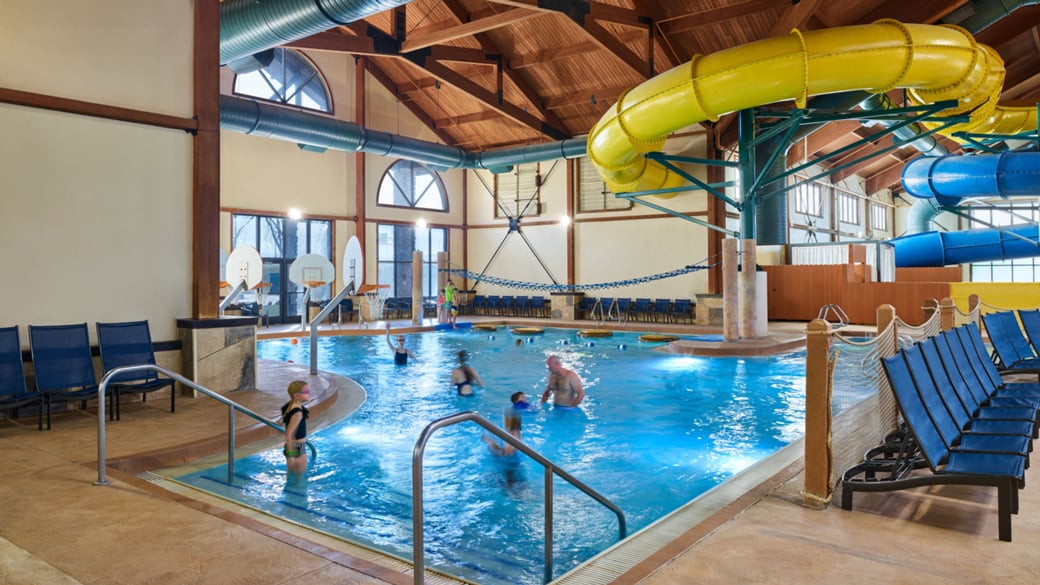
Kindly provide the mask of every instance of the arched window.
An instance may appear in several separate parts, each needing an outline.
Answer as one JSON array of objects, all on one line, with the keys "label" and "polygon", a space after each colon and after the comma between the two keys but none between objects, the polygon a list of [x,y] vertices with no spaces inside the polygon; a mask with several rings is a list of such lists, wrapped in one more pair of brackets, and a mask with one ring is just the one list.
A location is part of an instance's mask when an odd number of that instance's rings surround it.
[{"label": "arched window", "polygon": [[413,161],[401,160],[392,164],[387,170],[380,183],[377,202],[379,205],[425,209],[439,211],[448,211],[448,203],[443,185],[438,175],[421,164]]},{"label": "arched window", "polygon": [[297,51],[278,47],[272,50],[270,63],[252,72],[236,75],[234,82],[234,93],[281,104],[324,112],[332,114],[332,101],[324,80],[320,72],[307,58]]}]

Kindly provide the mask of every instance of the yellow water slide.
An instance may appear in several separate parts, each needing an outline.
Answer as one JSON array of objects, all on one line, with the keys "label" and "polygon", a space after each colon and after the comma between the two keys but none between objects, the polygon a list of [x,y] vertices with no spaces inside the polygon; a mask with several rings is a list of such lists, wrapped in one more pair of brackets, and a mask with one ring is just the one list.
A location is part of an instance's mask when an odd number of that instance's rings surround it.
[{"label": "yellow water slide", "polygon": [[885,19],[871,24],[802,32],[795,30],[788,35],[766,39],[695,58],[628,90],[589,132],[587,153],[614,193],[681,187],[686,181],[640,153],[659,151],[668,135],[679,129],[737,111],[792,99],[801,108],[810,96],[857,90],[881,94],[896,88],[908,88],[911,99],[921,104],[957,99],[958,105],[943,115],[969,115],[969,121],[943,131],[1010,134],[1037,129],[1037,109],[1030,107],[1004,107],[997,104],[1005,73],[1002,60],[993,48],[977,43],[970,33],[958,26],[910,24]]}]

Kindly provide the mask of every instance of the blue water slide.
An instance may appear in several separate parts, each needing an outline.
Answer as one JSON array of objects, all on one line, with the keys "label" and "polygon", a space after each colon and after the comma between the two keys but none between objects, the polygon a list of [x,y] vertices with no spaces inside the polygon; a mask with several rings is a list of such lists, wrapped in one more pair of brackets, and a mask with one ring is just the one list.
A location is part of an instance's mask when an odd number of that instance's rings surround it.
[{"label": "blue water slide", "polygon": [[[1040,152],[1007,152],[992,155],[921,157],[912,161],[903,169],[902,184],[908,193],[921,199],[933,199],[939,206],[955,207],[967,198],[1040,197]],[[1002,230],[985,229],[945,232],[931,231],[893,239],[897,267],[920,267],[1032,257],[1040,255],[1037,225],[1032,224]]]}]

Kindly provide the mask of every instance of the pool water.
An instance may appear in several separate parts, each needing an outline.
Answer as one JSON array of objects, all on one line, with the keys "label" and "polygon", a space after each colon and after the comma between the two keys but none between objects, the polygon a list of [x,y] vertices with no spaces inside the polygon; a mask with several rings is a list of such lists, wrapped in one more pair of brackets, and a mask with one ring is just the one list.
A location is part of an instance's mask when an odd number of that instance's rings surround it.
[{"label": "pool water", "polygon": [[[637,333],[617,333],[611,338],[584,339],[571,330],[546,329],[544,335],[515,336],[502,329],[495,332],[460,330],[409,335],[406,344],[420,359],[396,367],[384,337],[320,337],[319,368],[357,380],[367,391],[367,401],[355,414],[309,437],[319,453],[305,484],[288,486],[280,447],[236,461],[235,485],[227,485],[225,465],[177,479],[304,524],[411,560],[411,457],[416,438],[430,421],[460,411],[476,411],[500,426],[512,392],[523,390],[536,405],[546,382],[545,357],[555,353],[585,381],[586,399],[579,409],[557,409],[548,404],[523,415],[523,441],[624,510],[630,535],[802,436],[804,414],[804,353],[756,358],[685,357],[654,350],[661,345],[639,342]],[[467,423],[439,430],[426,445],[424,471],[426,564],[486,585],[540,583],[543,575],[544,488],[542,466],[523,457],[503,458],[492,455],[475,424]],[[617,542],[618,528],[614,514],[558,478],[554,484],[554,578]],[[472,397],[459,397],[449,381],[455,353],[464,348],[486,385]],[[258,343],[259,358],[309,364],[308,345],[273,339]]]}]

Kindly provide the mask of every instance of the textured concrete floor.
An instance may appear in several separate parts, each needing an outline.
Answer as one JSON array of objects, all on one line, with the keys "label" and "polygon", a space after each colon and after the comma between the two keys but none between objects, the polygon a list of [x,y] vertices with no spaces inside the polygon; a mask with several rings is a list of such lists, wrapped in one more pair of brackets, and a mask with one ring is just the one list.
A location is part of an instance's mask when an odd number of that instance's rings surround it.
[{"label": "textured concrete floor", "polygon": [[[131,474],[151,462],[173,463],[220,450],[226,442],[227,409],[211,400],[179,397],[175,414],[168,413],[168,402],[155,399],[123,407],[123,419],[107,427],[110,486],[97,486],[97,419],[95,410],[69,412],[55,417],[53,431],[36,432],[35,420],[0,421],[0,467],[5,471],[0,489],[0,582],[4,584],[287,584],[296,585],[413,583],[409,570],[357,556],[328,539],[258,521],[250,512],[163,488]],[[801,507],[799,466],[797,462],[697,526],[677,536],[664,549],[614,581],[649,585],[761,583],[822,584],[978,583],[1033,584],[1040,582],[1040,557],[1035,544],[1040,538],[1040,495],[1033,470],[1027,471],[1027,487],[1021,494],[1021,513],[1013,519],[1014,542],[998,541],[994,490],[963,487],[936,487],[883,494],[858,494],[853,513],[832,506],[822,511]],[[308,375],[295,365],[262,363],[258,390],[234,393],[233,398],[272,418],[282,402],[286,381]],[[321,375],[311,383],[322,390],[315,399],[328,408],[317,425],[356,407],[356,388],[341,379]],[[240,431],[240,444],[265,445],[277,440],[256,429],[250,434]],[[802,325],[780,324],[778,334],[797,332]],[[247,417],[235,417],[240,430],[254,425]]]}]

